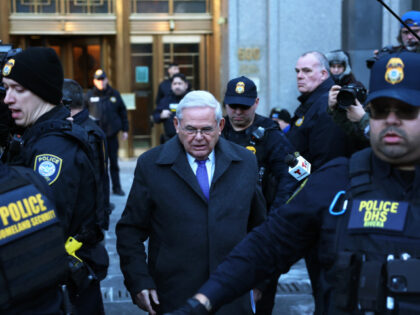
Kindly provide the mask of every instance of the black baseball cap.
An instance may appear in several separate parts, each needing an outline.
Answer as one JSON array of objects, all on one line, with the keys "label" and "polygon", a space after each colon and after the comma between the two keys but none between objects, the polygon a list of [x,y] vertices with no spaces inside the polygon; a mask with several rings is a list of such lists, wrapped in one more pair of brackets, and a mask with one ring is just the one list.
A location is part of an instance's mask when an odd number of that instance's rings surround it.
[{"label": "black baseball cap", "polygon": [[399,100],[413,106],[420,106],[420,54],[412,52],[398,52],[400,53],[389,54],[375,62],[371,70],[369,94],[365,102],[368,103],[375,99],[385,97]]},{"label": "black baseball cap", "polygon": [[105,79],[107,77],[105,71],[101,69],[97,69],[99,70],[96,70],[94,75],[94,79],[101,80]]},{"label": "black baseball cap", "polygon": [[251,106],[254,104],[257,97],[257,91],[255,83],[251,80],[244,76],[243,76],[233,79],[228,82],[224,100],[224,104],[238,104],[247,106]]}]

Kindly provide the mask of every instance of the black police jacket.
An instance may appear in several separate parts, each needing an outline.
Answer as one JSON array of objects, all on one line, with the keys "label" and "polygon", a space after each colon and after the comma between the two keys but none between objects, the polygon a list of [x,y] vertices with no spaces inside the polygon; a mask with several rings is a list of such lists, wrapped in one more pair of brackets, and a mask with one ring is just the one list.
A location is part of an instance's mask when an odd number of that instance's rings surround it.
[{"label": "black police jacket", "polygon": [[84,246],[78,251],[78,255],[94,268],[104,274],[103,269],[107,269],[108,257],[104,248],[99,243],[103,236],[97,228],[98,224],[96,214],[97,188],[92,154],[86,131],[77,124],[73,124],[67,119],[70,115],[69,111],[63,106],[59,105],[43,115],[31,126],[26,129],[22,137],[21,151],[11,159],[11,164],[28,166],[44,177],[52,189],[54,194],[58,210],[58,215],[64,228],[66,238],[70,236],[74,236],[83,242]]},{"label": "black police jacket", "polygon": [[72,117],[75,123],[83,127],[86,131],[88,135],[88,140],[92,149],[93,157],[93,164],[97,181],[98,188],[97,207],[97,218],[99,226],[103,229],[108,229],[109,221],[110,194],[108,170],[108,160],[106,136],[98,124],[98,122],[89,117],[88,109],[84,109]]},{"label": "black police jacket", "polygon": [[[298,260],[306,255],[313,248],[317,249],[320,270],[314,289],[316,305],[316,314],[358,314],[354,302],[350,303],[352,310],[347,310],[338,304],[345,303],[347,298],[343,293],[358,297],[356,292],[352,291],[354,282],[358,287],[360,275],[367,277],[359,283],[369,283],[372,287],[363,286],[358,292],[366,294],[366,298],[361,300],[367,304],[374,305],[369,294],[375,286],[385,288],[387,281],[378,277],[378,273],[385,264],[389,254],[399,257],[404,251],[415,257],[419,256],[418,208],[420,187],[420,166],[416,167],[415,181],[410,185],[405,184],[391,166],[372,155],[369,161],[370,173],[349,170],[349,160],[345,158],[338,158],[326,164],[310,177],[306,185],[290,203],[271,213],[266,222],[252,231],[231,253],[199,291],[209,297],[212,303],[216,308],[252,287],[257,282],[275,271],[285,273]],[[360,250],[368,252],[365,257],[374,264],[365,266],[365,270],[377,270],[375,275],[359,272],[353,275],[350,269],[354,266],[343,252],[360,254]],[[339,192],[351,191],[354,196],[350,199],[344,194],[334,203]],[[338,285],[344,281],[348,277],[345,290]],[[381,214],[366,214],[368,208]],[[347,239],[337,239],[341,231]],[[360,155],[363,151],[354,155],[358,164]],[[366,177],[373,186],[366,185]],[[337,215],[344,209],[344,215]],[[393,296],[388,289],[387,296]]]},{"label": "black police jacket", "polygon": [[340,128],[333,121],[327,112],[328,102],[328,92],[334,83],[332,79],[328,78],[312,92],[308,94],[302,95],[298,98],[301,104],[296,110],[291,122],[291,127],[289,131],[286,135],[299,153],[307,160],[311,163],[311,170],[314,171],[327,162],[337,157],[342,156],[349,157],[352,152],[352,145],[350,140]]},{"label": "black police jacket", "polygon": [[121,131],[127,132],[129,128],[128,124],[127,111],[124,103],[120,95],[120,93],[108,85],[106,89],[101,91],[95,87],[87,92],[85,96],[85,101],[88,106],[90,114],[99,121],[99,124],[105,133],[107,137],[111,137]]},{"label": "black police jacket", "polygon": [[59,285],[66,281],[68,272],[67,255],[64,249],[64,239],[63,230],[56,215],[57,211],[54,202],[54,197],[46,181],[31,169],[18,166],[11,167],[0,162],[0,205],[2,209],[0,224],[0,314],[46,313],[47,309],[54,313],[58,313],[60,305],[56,302]]},{"label": "black police jacket", "polygon": [[[232,126],[228,117],[225,117],[226,123],[222,133],[224,138],[242,146],[250,149],[255,152],[262,181],[263,192],[270,208],[275,208],[281,206],[290,196],[296,184],[294,178],[288,174],[288,167],[285,161],[285,156],[290,153],[294,153],[294,149],[285,135],[274,121],[261,115],[255,114],[254,120],[251,126],[242,131],[235,131]],[[252,134],[256,131],[258,127],[264,127],[264,132],[260,139]],[[274,176],[274,180],[270,180],[270,176]]]},{"label": "black police jacket", "polygon": [[[335,255],[330,279],[336,279],[332,284],[333,289],[329,298],[331,302],[327,313],[337,313],[337,310],[349,313],[368,312],[383,314],[387,312],[395,314],[420,314],[420,292],[418,288],[420,267],[420,187],[419,166],[417,172],[397,170],[375,157],[370,148],[354,154],[350,161],[350,187],[343,199],[334,210],[335,214],[345,211],[343,215],[338,215],[338,221],[335,225],[335,246],[329,247]],[[321,263],[325,265],[324,257],[320,256]],[[320,252],[328,253],[326,246],[324,251],[320,247]]]},{"label": "black police jacket", "polygon": [[[189,91],[187,90],[184,94],[177,96],[171,91],[168,95],[161,99],[157,107],[153,112],[152,116],[155,123],[163,123],[165,136],[167,140],[171,138],[176,134],[176,130],[174,126],[173,119],[175,116],[176,107],[181,100]],[[171,115],[168,119],[161,119],[160,116],[161,112],[165,109],[170,110],[170,106],[172,103],[173,107]]]},{"label": "black police jacket", "polygon": [[86,132],[79,125],[74,125],[66,119],[69,115],[69,111],[64,106],[60,105],[43,115],[31,126],[26,129],[22,137],[22,145],[20,155],[12,157],[11,164],[23,165],[31,168],[45,178],[53,190],[59,210],[59,215],[64,226],[67,236],[76,235],[83,226],[90,226],[95,224],[95,197],[96,191],[95,176],[92,163],[80,142],[85,142],[85,148],[89,146]]},{"label": "black police jacket", "polygon": [[158,91],[156,96],[156,100],[155,102],[157,106],[159,105],[161,100],[165,97],[169,95],[172,91],[171,90],[171,79],[165,79],[159,84]]}]

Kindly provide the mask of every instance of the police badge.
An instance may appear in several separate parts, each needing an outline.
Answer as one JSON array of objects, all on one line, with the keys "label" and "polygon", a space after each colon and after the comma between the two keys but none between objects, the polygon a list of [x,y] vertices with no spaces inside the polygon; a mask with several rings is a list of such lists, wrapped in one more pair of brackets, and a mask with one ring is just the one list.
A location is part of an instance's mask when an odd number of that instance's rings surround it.
[{"label": "police badge", "polygon": [[34,170],[46,179],[47,183],[50,185],[54,183],[58,178],[60,174],[62,165],[62,159],[54,155],[50,154],[43,154],[35,156]]},{"label": "police badge", "polygon": [[3,68],[2,74],[4,75],[2,76],[8,76],[10,73],[15,63],[15,60],[13,59],[9,59]]},{"label": "police badge", "polygon": [[404,64],[402,60],[400,58],[394,57],[389,60],[386,66],[387,69],[385,73],[385,79],[388,83],[393,84],[393,85],[401,82],[404,78],[404,71],[403,73]]},{"label": "police badge", "polygon": [[102,75],[103,74],[103,70],[102,69],[98,69],[97,71],[96,69],[95,76],[97,76],[98,77]]},{"label": "police badge", "polygon": [[241,94],[245,92],[245,86],[244,82],[241,82],[241,81],[237,83],[236,86],[235,91],[237,94]]},{"label": "police badge", "polygon": [[304,118],[304,116],[300,117],[300,118],[296,120],[295,125],[295,126],[299,127],[303,124]]}]

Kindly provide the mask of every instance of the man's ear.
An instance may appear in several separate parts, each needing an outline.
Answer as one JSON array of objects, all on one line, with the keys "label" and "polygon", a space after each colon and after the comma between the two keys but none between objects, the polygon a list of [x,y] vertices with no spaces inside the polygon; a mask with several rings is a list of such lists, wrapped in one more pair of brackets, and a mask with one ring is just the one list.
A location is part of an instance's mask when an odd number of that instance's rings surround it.
[{"label": "man's ear", "polygon": [[255,101],[254,105],[256,105],[255,109],[257,109],[259,104],[259,98],[257,97]]},{"label": "man's ear", "polygon": [[220,135],[225,125],[225,119],[223,118],[222,117],[219,123],[219,135]]},{"label": "man's ear", "polygon": [[176,130],[177,133],[179,133],[179,121],[177,117],[175,116],[173,119],[174,126]]}]

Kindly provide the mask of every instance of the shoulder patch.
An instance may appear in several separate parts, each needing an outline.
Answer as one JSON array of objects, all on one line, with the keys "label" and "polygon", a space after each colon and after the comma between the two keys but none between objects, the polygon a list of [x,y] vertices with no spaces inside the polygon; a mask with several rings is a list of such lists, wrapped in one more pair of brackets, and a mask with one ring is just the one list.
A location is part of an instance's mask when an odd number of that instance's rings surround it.
[{"label": "shoulder patch", "polygon": [[46,179],[47,183],[51,185],[57,180],[60,174],[62,165],[62,159],[54,155],[50,154],[42,154],[35,157],[34,170]]},{"label": "shoulder patch", "polygon": [[303,124],[304,118],[304,116],[300,117],[302,118],[297,119],[296,123],[295,121],[295,126],[299,127]]}]

